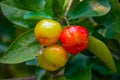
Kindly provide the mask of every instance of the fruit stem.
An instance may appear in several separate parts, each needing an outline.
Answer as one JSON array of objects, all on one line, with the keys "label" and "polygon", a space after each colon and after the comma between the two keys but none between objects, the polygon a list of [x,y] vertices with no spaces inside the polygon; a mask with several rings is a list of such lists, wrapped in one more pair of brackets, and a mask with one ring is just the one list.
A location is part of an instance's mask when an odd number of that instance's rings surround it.
[{"label": "fruit stem", "polygon": [[73,1],[74,0],[70,0],[68,5],[64,14],[64,20],[66,21],[67,25],[68,27],[69,25],[67,17],[69,11],[72,5]]},{"label": "fruit stem", "polygon": [[69,59],[73,59],[75,55],[71,54],[69,55]]},{"label": "fruit stem", "polygon": [[41,55],[44,49],[44,47],[42,45],[39,52]]},{"label": "fruit stem", "polygon": [[62,71],[60,72],[58,72],[55,76],[55,78],[59,77],[64,76],[64,72]]},{"label": "fruit stem", "polygon": [[53,80],[54,76],[51,72],[51,74],[49,80]]},{"label": "fruit stem", "polygon": [[69,26],[69,23],[67,17],[64,17],[65,22],[66,20],[67,26]]}]

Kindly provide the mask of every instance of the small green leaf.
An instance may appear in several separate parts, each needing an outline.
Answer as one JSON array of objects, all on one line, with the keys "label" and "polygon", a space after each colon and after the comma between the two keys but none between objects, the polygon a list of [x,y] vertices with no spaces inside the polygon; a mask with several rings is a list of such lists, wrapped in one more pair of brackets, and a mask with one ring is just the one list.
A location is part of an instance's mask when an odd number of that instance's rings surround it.
[{"label": "small green leaf", "polygon": [[106,64],[106,66],[112,70],[113,72],[117,72],[117,71],[113,58],[111,53],[105,44],[101,41],[92,36],[89,36],[89,44],[88,49],[102,61]]},{"label": "small green leaf", "polygon": [[37,42],[35,37],[34,34],[33,30],[29,30],[31,31],[28,31],[24,33],[17,38],[13,42],[10,46],[8,50],[4,55],[1,59],[0,57],[0,62],[3,63],[12,64],[24,62],[35,58],[38,54],[40,49],[40,44]]},{"label": "small green leaf", "polygon": [[[77,1],[77,6],[73,8],[74,10],[73,9],[71,13],[71,10],[68,16],[68,17],[73,19],[73,18],[88,17],[96,16],[100,16],[104,15],[109,12],[110,8],[110,6],[108,0],[103,0],[105,1],[101,0],[85,0],[81,2],[79,1]],[[76,5],[75,3],[73,6]]]},{"label": "small green leaf", "polygon": [[65,70],[65,75],[67,79],[68,80],[90,80],[91,78],[91,69],[94,62],[93,63],[93,58],[91,57],[86,56],[82,54],[77,54],[79,55],[75,55],[74,57],[70,59],[66,65]]},{"label": "small green leaf", "polygon": [[38,13],[34,12],[28,12],[30,13],[26,13],[24,16],[24,19],[37,20],[48,18],[46,19],[51,19],[53,18],[49,15],[43,12],[36,12]]}]

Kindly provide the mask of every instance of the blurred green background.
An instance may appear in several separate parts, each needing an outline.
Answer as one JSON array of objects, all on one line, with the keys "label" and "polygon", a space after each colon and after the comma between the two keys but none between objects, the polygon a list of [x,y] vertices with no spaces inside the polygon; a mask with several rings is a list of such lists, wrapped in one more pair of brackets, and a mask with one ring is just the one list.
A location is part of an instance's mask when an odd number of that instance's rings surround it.
[{"label": "blurred green background", "polygon": [[[24,32],[24,31],[25,30],[14,27],[16,25],[14,25],[5,18],[2,13],[0,9],[0,58],[3,54],[4,56],[4,54],[8,48],[8,47],[15,38],[20,34]],[[25,63],[11,65],[9,64],[1,64],[0,62],[0,80],[9,78],[13,78],[26,77],[32,76],[34,73],[35,67],[25,66]]]}]

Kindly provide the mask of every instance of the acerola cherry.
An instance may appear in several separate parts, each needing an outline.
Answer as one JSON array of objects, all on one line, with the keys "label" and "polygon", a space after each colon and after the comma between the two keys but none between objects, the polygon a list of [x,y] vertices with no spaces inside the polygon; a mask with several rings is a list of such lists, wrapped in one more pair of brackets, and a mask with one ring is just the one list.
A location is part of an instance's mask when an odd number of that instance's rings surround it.
[{"label": "acerola cherry", "polygon": [[38,57],[38,60],[39,66],[49,71],[54,71],[58,69],[59,69],[59,67],[52,65],[47,62],[45,58],[41,53]]},{"label": "acerola cherry", "polygon": [[66,51],[71,53],[72,54],[77,54],[82,51],[86,49],[88,45],[88,32],[86,28],[81,26],[69,26],[64,29],[63,30],[60,37],[60,41],[62,42],[62,45]]},{"label": "acerola cherry", "polygon": [[57,22],[53,20],[45,19],[44,20],[40,20],[36,25],[34,30],[35,34],[35,35],[37,39],[42,45],[47,46],[57,42],[61,33],[62,29],[61,25]]},{"label": "acerola cherry", "polygon": [[55,45],[51,45],[45,48],[41,54],[39,55],[38,60],[39,65],[43,68],[49,71],[54,71],[65,65],[68,59],[68,53],[64,50],[65,49],[60,46],[61,45],[53,44]]}]

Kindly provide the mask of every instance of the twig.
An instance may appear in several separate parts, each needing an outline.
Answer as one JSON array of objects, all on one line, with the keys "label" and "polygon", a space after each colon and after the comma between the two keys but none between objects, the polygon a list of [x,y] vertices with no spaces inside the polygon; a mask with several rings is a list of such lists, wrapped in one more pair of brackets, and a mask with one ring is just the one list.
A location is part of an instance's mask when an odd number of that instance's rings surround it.
[{"label": "twig", "polygon": [[60,72],[53,77],[59,77],[64,76],[64,72]]},{"label": "twig", "polygon": [[69,23],[67,17],[64,17],[65,22],[66,20],[67,26],[69,26]]},{"label": "twig", "polygon": [[55,75],[51,73],[51,75],[49,79],[49,80],[53,80],[54,76]]},{"label": "twig", "polygon": [[29,76],[31,77],[21,78],[16,78],[4,79],[0,79],[1,80],[35,80],[35,76]]},{"label": "twig", "polygon": [[90,17],[91,18],[87,18],[89,19],[92,24],[93,22],[94,27],[95,26],[99,25],[94,21],[94,19]]},{"label": "twig", "polygon": [[67,16],[70,9],[73,2],[73,0],[70,0],[70,1],[67,7],[66,11],[64,15],[66,17]]}]

